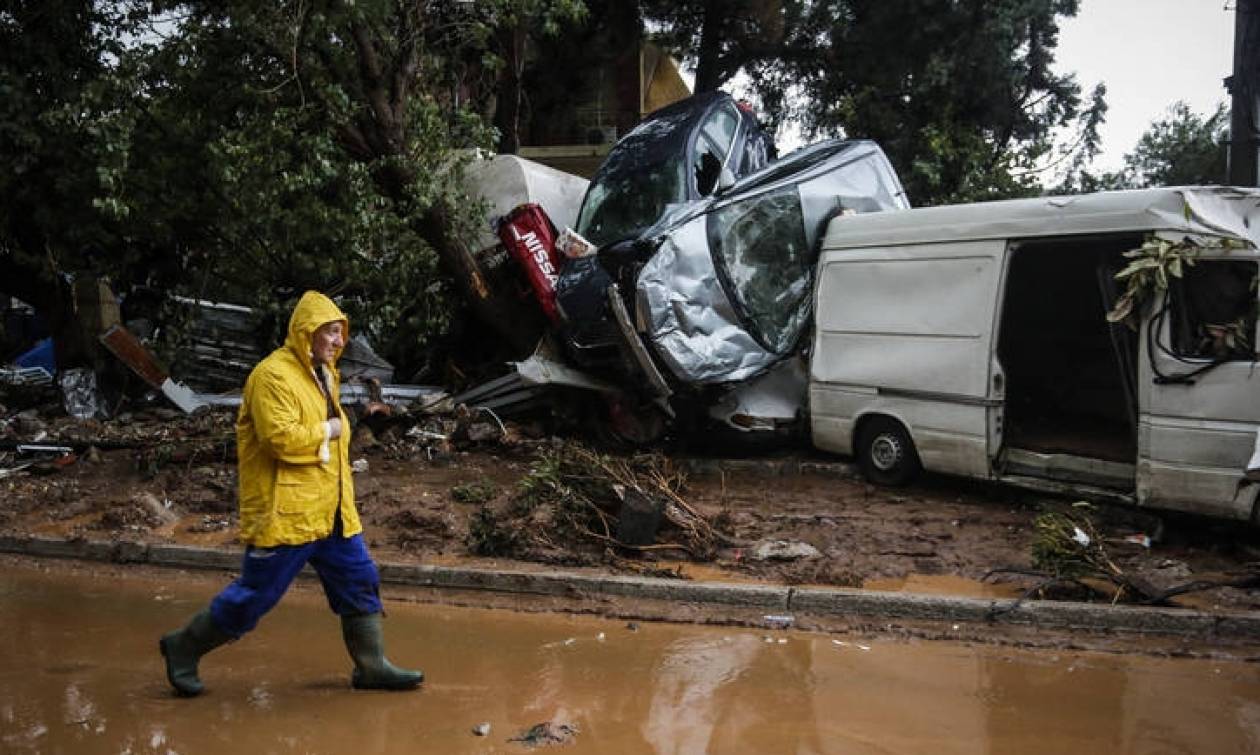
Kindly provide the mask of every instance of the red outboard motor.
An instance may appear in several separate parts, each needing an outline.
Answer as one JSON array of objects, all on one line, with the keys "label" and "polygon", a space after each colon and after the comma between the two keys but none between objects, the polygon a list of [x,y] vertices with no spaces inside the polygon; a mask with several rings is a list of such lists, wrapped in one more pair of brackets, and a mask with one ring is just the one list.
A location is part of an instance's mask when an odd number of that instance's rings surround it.
[{"label": "red outboard motor", "polygon": [[537,203],[527,203],[518,206],[501,219],[497,229],[498,236],[510,255],[524,270],[535,297],[543,311],[553,325],[559,323],[560,317],[556,304],[555,285],[559,270],[559,258],[555,246],[557,231],[543,209]]}]

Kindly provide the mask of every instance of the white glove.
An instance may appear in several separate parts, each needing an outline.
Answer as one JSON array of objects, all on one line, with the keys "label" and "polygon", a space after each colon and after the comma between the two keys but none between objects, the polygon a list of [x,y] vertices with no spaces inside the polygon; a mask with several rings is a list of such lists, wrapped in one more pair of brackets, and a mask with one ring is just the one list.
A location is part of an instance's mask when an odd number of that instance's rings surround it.
[{"label": "white glove", "polygon": [[330,418],[326,423],[328,430],[327,437],[330,439],[337,439],[341,434],[341,422],[339,418]]}]

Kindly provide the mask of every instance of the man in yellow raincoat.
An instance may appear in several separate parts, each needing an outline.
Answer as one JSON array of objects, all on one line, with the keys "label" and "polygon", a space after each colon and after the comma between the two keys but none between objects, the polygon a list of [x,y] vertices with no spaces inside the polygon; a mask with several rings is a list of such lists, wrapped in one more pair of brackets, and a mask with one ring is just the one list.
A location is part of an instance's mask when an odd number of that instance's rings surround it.
[{"label": "man in yellow raincoat", "polygon": [[355,688],[413,689],[423,681],[423,672],[397,668],[383,656],[378,572],[363,542],[361,525],[355,505],[349,457],[349,426],[338,401],[339,378],[335,365],[349,336],[348,318],[328,297],[310,290],[303,295],[290,318],[285,344],[259,363],[247,380],[236,425],[239,478],[240,539],[247,545],[240,575],[182,629],[164,635],[159,642],[170,683],[180,695],[197,695],[204,689],[198,675],[198,660],[209,651],[252,630],[264,614],[278,602],[302,567],[309,562],[318,574],[332,610],[341,617],[344,640],[354,665],[351,682]]}]

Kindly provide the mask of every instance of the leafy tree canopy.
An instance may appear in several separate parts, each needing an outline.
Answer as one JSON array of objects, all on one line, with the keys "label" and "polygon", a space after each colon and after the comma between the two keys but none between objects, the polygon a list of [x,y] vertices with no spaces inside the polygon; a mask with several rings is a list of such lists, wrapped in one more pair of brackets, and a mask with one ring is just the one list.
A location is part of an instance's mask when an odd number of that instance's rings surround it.
[{"label": "leafy tree canopy", "polygon": [[[663,35],[697,63],[697,84],[718,86],[743,69],[773,122],[796,117],[814,137],[837,134],[877,140],[888,153],[915,204],[933,204],[1020,195],[1039,191],[1037,166],[1052,154],[1055,132],[1070,127],[1077,135],[1067,159],[1086,159],[1097,150],[1097,128],[1105,112],[1103,88],[1085,97],[1073,77],[1053,71],[1059,19],[1077,13],[1078,0],[960,0],[948,3],[918,0],[700,0],[673,4],[647,2],[651,18],[665,26]],[[716,71],[711,77],[700,77],[702,70]]]},{"label": "leafy tree canopy", "polygon": [[121,294],[148,287],[195,296],[243,301],[280,314],[305,287],[341,294],[357,325],[384,341],[388,357],[405,360],[446,328],[459,309],[449,274],[470,263],[460,241],[480,215],[460,191],[460,157],[495,140],[484,118],[501,62],[493,44],[496,28],[526,22],[543,32],[582,9],[574,0],[493,0],[475,3],[406,2],[402,0],[317,0],[300,3],[17,0],[0,14],[0,157],[14,168],[0,179],[0,268],[13,292],[60,321],[71,306],[60,285],[70,278],[108,274]]},{"label": "leafy tree canopy", "polygon": [[1054,189],[1056,193],[1067,193],[1166,186],[1201,185],[1219,185],[1227,182],[1227,150],[1229,111],[1223,102],[1209,115],[1198,115],[1182,100],[1169,107],[1165,116],[1152,122],[1140,138],[1132,151],[1125,154],[1121,171],[1094,173],[1086,166],[1079,166],[1067,173],[1062,183]]}]

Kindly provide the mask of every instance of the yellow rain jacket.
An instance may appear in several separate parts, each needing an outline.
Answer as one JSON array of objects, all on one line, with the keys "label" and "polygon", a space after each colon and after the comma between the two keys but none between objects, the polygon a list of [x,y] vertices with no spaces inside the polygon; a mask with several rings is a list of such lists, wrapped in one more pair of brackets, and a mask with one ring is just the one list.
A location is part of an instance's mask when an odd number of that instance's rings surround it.
[{"label": "yellow rain jacket", "polygon": [[[328,297],[310,290],[303,295],[290,318],[286,342],[257,365],[247,380],[236,425],[239,480],[240,539],[245,543],[259,547],[305,544],[332,534],[335,513],[340,510],[343,536],[349,537],[363,531],[354,502],[352,475],[348,459],[350,426],[344,411],[337,404],[342,426],[340,438],[327,440],[328,405],[314,372],[310,349],[314,331],[324,323],[342,321],[344,339],[349,339],[348,318]],[[333,364],[325,366],[333,397],[339,393],[339,375]]]}]

